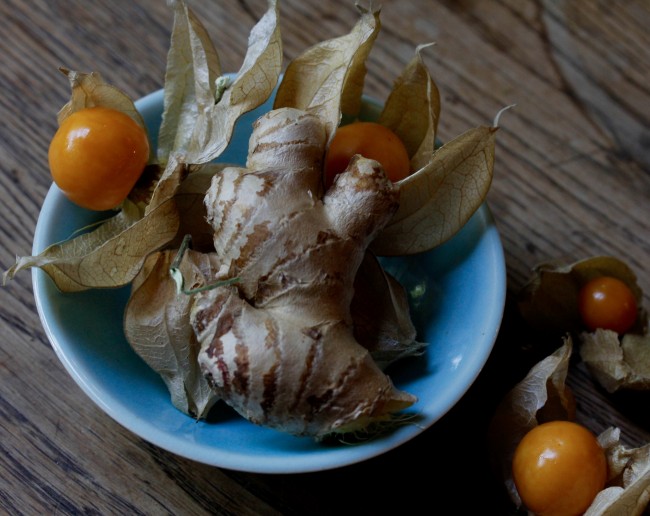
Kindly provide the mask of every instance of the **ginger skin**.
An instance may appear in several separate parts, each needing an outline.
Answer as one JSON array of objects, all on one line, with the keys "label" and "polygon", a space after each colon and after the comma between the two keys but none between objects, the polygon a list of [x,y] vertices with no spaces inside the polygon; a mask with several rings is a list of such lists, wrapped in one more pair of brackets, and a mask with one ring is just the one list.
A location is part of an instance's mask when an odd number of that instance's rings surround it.
[{"label": "ginger skin", "polygon": [[377,366],[366,349],[354,339],[350,311],[354,279],[370,242],[391,218],[398,206],[398,193],[377,162],[357,157],[326,193],[321,196],[322,160],[326,143],[325,129],[317,117],[294,109],[284,108],[269,112],[255,124],[246,168],[229,168],[215,176],[205,199],[209,221],[214,230],[215,250],[229,268],[228,275],[241,278],[236,286],[216,288],[197,297],[190,320],[201,345],[198,362],[218,395],[251,422],[294,434],[320,437],[333,432],[359,430],[413,404],[416,398],[395,388],[390,380]]}]

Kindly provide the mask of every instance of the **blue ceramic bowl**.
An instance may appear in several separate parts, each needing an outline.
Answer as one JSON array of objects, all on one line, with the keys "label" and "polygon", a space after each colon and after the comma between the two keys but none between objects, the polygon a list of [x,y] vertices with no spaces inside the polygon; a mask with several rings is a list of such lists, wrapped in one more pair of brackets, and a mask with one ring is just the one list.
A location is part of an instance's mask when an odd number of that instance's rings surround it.
[{"label": "blue ceramic bowl", "polygon": [[[426,430],[452,408],[466,392],[477,377],[492,350],[502,320],[506,286],[504,257],[501,242],[489,209],[484,204],[455,237],[435,250],[412,257],[384,259],[383,263],[409,289],[416,287],[425,293],[412,307],[419,340],[430,343],[425,354],[393,365],[388,372],[398,387],[417,396],[419,401],[411,408],[419,417],[415,424],[408,424],[378,438],[356,445],[324,446],[308,438],[300,438],[251,424],[222,404],[215,407],[209,421],[197,422],[174,408],[162,380],[135,354],[126,341],[122,329],[122,316],[130,289],[99,290],[70,294],[61,293],[41,270],[33,269],[34,292],[41,321],[58,357],[82,390],[114,420],[142,438],[168,451],[199,462],[229,469],[262,473],[297,473],[331,469],[363,461],[392,450]],[[35,255],[51,244],[69,238],[74,231],[94,221],[98,215],[75,206],[53,185],[46,196],[36,228],[33,250]],[[271,106],[270,102],[239,119],[231,145],[219,160],[243,165],[246,156],[251,123]],[[154,145],[163,107],[162,90],[138,100],[136,104],[147,123]],[[365,103],[365,118],[376,116],[379,106],[369,101]]]}]

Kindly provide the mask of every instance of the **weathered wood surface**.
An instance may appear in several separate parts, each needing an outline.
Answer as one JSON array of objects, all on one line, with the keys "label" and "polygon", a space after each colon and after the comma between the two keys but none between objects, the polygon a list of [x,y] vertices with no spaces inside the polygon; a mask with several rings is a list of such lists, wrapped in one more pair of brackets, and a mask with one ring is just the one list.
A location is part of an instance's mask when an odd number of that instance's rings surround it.
[{"label": "weathered wood surface", "polygon": [[[472,126],[491,122],[501,107],[517,104],[501,117],[494,182],[488,200],[501,233],[506,256],[509,296],[516,294],[537,262],[557,259],[572,260],[600,254],[620,256],[636,270],[646,306],[650,306],[650,32],[650,4],[645,0],[608,1],[514,0],[477,1],[384,0],[382,11],[383,29],[370,58],[366,93],[383,100],[395,76],[420,43],[436,42],[423,53],[442,92],[441,138],[445,140]],[[537,358],[526,349],[534,337],[520,322],[510,301],[492,357],[467,395],[439,423],[399,449],[357,465],[320,473],[280,476],[240,473],[201,465],[158,449],[116,424],[86,397],[64,370],[49,345],[36,312],[29,273],[22,273],[0,290],[0,315],[3,324],[0,350],[0,512],[10,514],[331,514],[349,502],[364,513],[458,504],[458,513],[506,512],[511,509],[491,475],[485,449],[485,429],[497,401]],[[47,144],[55,129],[57,109],[67,100],[67,82],[56,70],[61,66],[87,71],[96,70],[136,98],[161,87],[172,17],[164,0],[3,0],[0,4],[0,264],[5,271],[18,255],[29,254],[39,209],[51,183],[46,162]],[[625,444],[637,446],[650,441],[650,394],[609,396],[596,386],[586,370],[578,364],[569,379],[578,399],[579,417],[597,431],[611,425],[620,426]],[[356,18],[354,1],[281,0],[284,51],[288,60],[315,42],[347,32]],[[237,70],[244,54],[248,31],[266,8],[263,0],[190,1],[219,45],[224,70]]]}]

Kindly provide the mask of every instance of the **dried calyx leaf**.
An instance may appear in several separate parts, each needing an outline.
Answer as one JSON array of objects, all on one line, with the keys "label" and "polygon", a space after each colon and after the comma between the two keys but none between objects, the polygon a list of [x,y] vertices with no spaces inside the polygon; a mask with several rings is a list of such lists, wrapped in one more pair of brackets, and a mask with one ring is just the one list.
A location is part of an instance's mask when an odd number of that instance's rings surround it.
[{"label": "dried calyx leaf", "polygon": [[416,340],[417,333],[410,316],[409,300],[404,287],[391,275],[385,271],[377,259],[371,253],[367,253],[354,280],[354,295],[351,307],[355,339],[370,352],[374,360],[381,369],[385,369],[394,362],[405,357],[421,355],[424,351],[427,344]]},{"label": "dried calyx leaf", "polygon": [[69,78],[71,89],[71,98],[60,110],[57,117],[59,125],[69,116],[78,110],[94,107],[104,107],[114,109],[125,113],[146,131],[146,126],[142,117],[137,110],[133,101],[129,96],[118,88],[105,82],[98,72],[87,73],[60,68],[61,72]]},{"label": "dried calyx leaf", "polygon": [[5,277],[11,277],[21,270],[38,266],[49,275],[60,290],[64,292],[82,291],[91,288],[113,288],[128,284],[140,270],[148,254],[164,247],[176,236],[179,226],[179,219],[173,195],[184,173],[184,166],[171,162],[154,192],[152,200],[143,213],[138,206],[126,199],[119,212],[89,232],[81,234],[63,242],[51,245],[38,255],[18,258],[15,265],[5,273]]},{"label": "dried calyx leaf", "polygon": [[626,283],[636,297],[639,310],[636,325],[629,331],[635,333],[644,333],[648,315],[641,306],[642,294],[633,271],[623,260],[610,256],[595,256],[569,264],[557,263],[542,263],[534,268],[532,277],[519,294],[518,305],[521,314],[528,324],[541,331],[563,333],[568,331],[578,332],[584,329],[578,309],[578,295],[582,286],[591,279],[601,276],[612,276]]},{"label": "dried calyx leaf", "polygon": [[477,127],[471,129],[447,143],[434,152],[429,163],[419,170],[398,183],[400,190],[400,207],[391,221],[372,244],[371,248],[377,255],[409,255],[429,250],[442,244],[459,231],[483,203],[491,185],[493,172],[496,127]]},{"label": "dried calyx leaf", "polygon": [[411,175],[397,183],[400,189],[400,207],[393,219],[372,244],[372,250],[379,255],[406,255],[427,251],[442,244],[456,234],[483,203],[489,190],[493,176],[496,127],[475,127],[437,149],[437,127],[440,114],[440,94],[423,61],[421,51],[426,45],[418,47],[413,58],[399,76],[379,118],[379,122],[394,131],[405,144],[411,158]]},{"label": "dried calyx leaf", "polygon": [[163,118],[160,130],[158,157],[163,164],[174,153],[181,155],[184,163],[197,164],[207,163],[218,157],[226,148],[232,136],[235,123],[241,115],[259,106],[268,99],[276,85],[281,71],[282,57],[282,47],[278,22],[277,0],[269,0],[268,10],[253,28],[249,36],[247,53],[240,69],[234,77],[222,76],[217,52],[202,23],[181,0],[174,0],[175,19],[168,59],[165,83],[165,97]]},{"label": "dried calyx leaf", "polygon": [[[532,367],[526,377],[507,394],[497,408],[490,425],[488,437],[491,458],[495,469],[499,474],[510,497],[519,509],[522,503],[512,478],[512,459],[518,443],[529,430],[542,423],[555,420],[573,420],[575,416],[575,400],[565,383],[573,346],[571,337],[566,337],[563,345],[552,354]],[[630,516],[642,514],[650,500],[650,443],[638,448],[626,448],[620,441],[620,429],[610,428],[599,435],[598,439],[605,452],[609,472],[606,487],[598,493],[584,516]]]},{"label": "dried calyx leaf", "polygon": [[175,199],[178,209],[180,220],[180,226],[177,238],[169,245],[173,248],[178,248],[185,235],[191,235],[192,241],[192,248],[197,251],[206,252],[214,251],[213,238],[213,230],[206,220],[207,214],[203,200],[214,175],[219,173],[228,165],[220,163],[208,163],[206,164],[189,166],[188,175],[181,183],[175,195]]},{"label": "dried calyx leaf", "polygon": [[333,134],[341,119],[342,114],[354,118],[359,114],[366,71],[365,63],[380,29],[379,10],[373,11],[362,9],[360,18],[348,35],[318,43],[293,60],[288,66],[275,98],[274,108],[292,107],[317,115],[324,123],[328,139]]},{"label": "dried calyx leaf", "polygon": [[411,171],[417,171],[429,164],[436,147],[437,128],[440,115],[440,95],[438,89],[422,59],[421,50],[430,45],[422,45],[417,47],[414,56],[397,79],[381,113],[378,122],[392,130],[403,142],[411,159]]},{"label": "dried calyx leaf", "polygon": [[495,469],[502,479],[510,497],[517,506],[521,506],[521,500],[514,484],[511,469],[512,459],[517,445],[526,433],[539,424],[548,421],[562,419],[573,419],[575,415],[575,401],[571,392],[565,383],[573,346],[572,338],[566,337],[563,346],[534,366],[529,372],[506,396],[496,409],[488,431],[488,440],[491,460]]},{"label": "dried calyx leaf", "polygon": [[[174,205],[168,202],[152,212],[146,219],[138,218],[139,212],[134,206],[131,210],[126,204],[119,214],[113,217],[92,232],[83,234],[65,242],[51,245],[37,256],[19,257],[15,265],[6,273],[10,278],[19,271],[31,267],[39,267],[47,273],[62,292],[71,292],[85,290],[91,288],[106,288],[122,286],[130,282],[138,272],[146,256],[138,254],[141,248],[160,248],[175,236],[177,229],[177,217]],[[116,257],[114,261],[106,260],[110,256]]]},{"label": "dried calyx leaf", "polygon": [[[149,366],[161,376],[169,391],[173,405],[180,410],[197,418],[204,418],[218,398],[209,386],[200,369],[197,360],[199,345],[189,323],[189,316],[194,300],[192,296],[177,293],[177,285],[170,273],[170,267],[177,254],[175,249],[150,255],[140,273],[133,282],[132,293],[125,310],[124,325],[125,336],[133,349]],[[214,253],[206,254],[188,250],[179,266],[188,288],[198,288],[218,276],[220,262]]]},{"label": "dried calyx leaf", "polygon": [[650,444],[634,449],[626,448],[620,441],[620,428],[609,428],[598,436],[598,440],[605,451],[608,463],[609,479],[607,487],[598,494],[583,516],[637,516],[645,513],[650,503]]},{"label": "dried calyx leaf", "polygon": [[167,60],[164,87],[164,109],[158,139],[158,158],[161,163],[165,163],[172,152],[179,151],[188,147],[196,120],[200,113],[210,108],[217,100],[215,96],[217,80],[222,74],[218,53],[203,25],[184,2],[175,0],[170,3],[174,10],[174,20]]},{"label": "dried calyx leaf", "polygon": [[399,76],[379,118],[379,122],[394,131],[404,143],[411,157],[411,175],[397,183],[400,189],[400,207],[393,219],[372,244],[372,250],[379,255],[406,255],[427,251],[442,244],[459,231],[485,200],[491,184],[493,174],[496,127],[475,127],[437,149],[437,127],[440,114],[440,94],[423,61],[420,51],[426,46],[418,46],[414,57]]},{"label": "dried calyx leaf", "polygon": [[580,334],[580,356],[588,367],[591,373],[606,390],[611,393],[621,389],[650,390],[650,335],[624,334],[621,339],[617,333],[609,330],[599,329],[592,333],[584,332]]}]

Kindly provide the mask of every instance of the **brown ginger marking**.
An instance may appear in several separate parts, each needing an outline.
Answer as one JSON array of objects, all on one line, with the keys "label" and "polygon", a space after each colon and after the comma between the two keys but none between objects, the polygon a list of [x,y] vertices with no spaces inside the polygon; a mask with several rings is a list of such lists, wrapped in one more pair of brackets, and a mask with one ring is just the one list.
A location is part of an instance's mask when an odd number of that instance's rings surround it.
[{"label": "brown ginger marking", "polygon": [[220,229],[224,226],[224,222],[230,217],[230,213],[234,204],[236,200],[236,196],[229,200],[222,200],[221,192],[223,191],[223,179],[220,175],[218,177],[216,198],[219,199],[220,224],[216,227],[214,218],[212,218],[209,221],[213,228],[215,233],[222,230]]},{"label": "brown ginger marking", "polygon": [[[224,360],[223,355],[224,349],[222,340],[219,338],[214,338],[211,343],[208,350],[208,354],[213,360],[216,359],[215,364],[217,369],[221,375],[222,382],[223,386],[221,388],[225,394],[230,392],[230,378],[227,365]],[[212,381],[214,385],[218,385],[213,375]]]},{"label": "brown ginger marking", "polygon": [[317,357],[320,350],[321,343],[321,335],[318,331],[318,339],[313,339],[310,335],[315,335],[313,331],[315,328],[307,328],[302,331],[310,339],[309,344],[309,351],[306,358],[294,397],[294,400],[289,409],[289,413],[294,413],[302,400],[304,394],[309,383],[309,379],[315,374],[315,368],[314,366],[317,361]]},{"label": "brown ginger marking", "polygon": [[[231,214],[233,206],[237,203],[241,191],[244,178],[247,174],[238,168],[238,173],[232,183],[234,193],[228,201],[223,201],[219,200],[218,203],[221,209],[221,224],[215,227],[212,223],[215,235],[224,232],[229,226],[228,222],[232,223],[232,221],[235,217]],[[250,208],[242,215],[237,217],[234,225],[236,230],[231,230],[227,242],[223,243],[224,248],[229,249],[235,246],[235,241],[240,235],[245,223],[250,217]],[[215,198],[221,199],[222,186],[224,180],[220,178]]]},{"label": "brown ginger marking", "polygon": [[270,222],[266,221],[255,225],[252,232],[248,236],[246,243],[242,246],[239,257],[235,262],[235,264],[238,270],[245,266],[250,259],[267,239],[271,236],[271,232],[269,228]]},{"label": "brown ginger marking", "polygon": [[206,349],[206,353],[209,358],[215,361],[217,369],[221,375],[223,384],[222,390],[226,395],[230,392],[232,382],[229,369],[224,357],[224,347],[221,337],[231,331],[234,325],[234,320],[239,315],[240,309],[234,312],[221,310],[226,302],[221,295],[221,302],[217,301],[207,309],[201,310],[197,315],[197,329],[201,326],[207,326],[206,321],[214,320],[217,316],[216,328],[212,340]]},{"label": "brown ginger marking", "polygon": [[226,290],[224,293],[219,295],[215,299],[210,305],[199,310],[196,315],[194,324],[198,333],[203,333],[213,320],[214,320],[220,315],[224,308],[228,295]]},{"label": "brown ginger marking", "polygon": [[329,231],[320,230],[318,233],[316,241],[316,245],[319,246],[324,245],[328,243],[333,240],[337,240],[336,235]]},{"label": "brown ginger marking", "polygon": [[234,391],[246,397],[249,397],[249,388],[250,366],[248,355],[248,349],[246,345],[239,342],[235,346],[235,363],[236,367],[234,372],[232,374],[232,386]]},{"label": "brown ginger marking", "polygon": [[316,341],[321,339],[322,337],[322,333],[320,329],[316,327],[312,327],[308,328],[304,328],[303,333],[313,340]]},{"label": "brown ginger marking", "polygon": [[263,142],[257,143],[253,151],[254,154],[260,154],[264,152],[270,151],[274,151],[277,149],[298,147],[299,146],[313,146],[313,143],[306,139],[295,139],[290,141],[272,142],[274,141],[267,142]]},{"label": "brown ginger marking", "polygon": [[[222,223],[217,227],[213,227],[215,234],[220,233],[224,227],[228,227],[227,222],[234,225],[235,231],[231,230],[229,240],[224,244],[226,248],[232,247],[235,241],[256,211],[258,207],[257,205],[242,207],[242,213],[235,218],[231,213],[232,208],[240,197],[242,189],[249,188],[244,182],[247,177],[252,176],[256,177],[262,180],[262,184],[261,189],[255,192],[256,197],[262,199],[266,198],[274,186],[274,177],[268,177],[270,174],[258,173],[252,173],[245,169],[237,169],[237,174],[232,183],[233,192],[232,197],[227,201],[218,201],[221,208],[221,219]],[[221,200],[223,180],[219,181],[217,190],[214,197]]]},{"label": "brown ginger marking", "polygon": [[353,361],[338,375],[336,385],[327,389],[321,396],[312,395],[306,399],[309,404],[311,409],[310,418],[311,419],[320,412],[328,408],[331,403],[335,401],[336,397],[336,393],[344,392],[345,384],[353,378],[357,372],[357,363]]},{"label": "brown ginger marking", "polygon": [[264,130],[259,128],[262,124],[262,119],[257,119],[253,124],[253,132],[257,135],[259,140],[279,132],[282,129],[289,126],[299,126],[302,120],[310,115],[306,112],[299,115],[295,118],[288,117],[283,120],[273,116],[275,123],[265,128]]},{"label": "brown ginger marking", "polygon": [[275,402],[278,383],[278,370],[281,363],[281,354],[279,346],[278,332],[275,323],[270,319],[266,319],[265,324],[266,331],[265,346],[268,348],[273,349],[276,359],[270,370],[263,375],[263,397],[261,403],[261,407],[266,417],[271,410]]},{"label": "brown ginger marking", "polygon": [[261,189],[256,192],[256,195],[262,199],[266,198],[269,194],[274,188],[276,184],[276,173],[273,169],[265,172],[250,172],[248,173],[262,180],[262,185]]},{"label": "brown ginger marking", "polygon": [[313,418],[312,414],[318,413],[324,405],[328,404],[332,399],[334,394],[334,390],[332,388],[328,388],[322,396],[312,395],[308,396],[306,400],[310,407],[310,419]]},{"label": "brown ginger marking", "polygon": [[[286,274],[285,270],[291,269],[291,264],[298,260],[304,259],[305,256],[320,251],[325,247],[341,240],[334,232],[321,230],[317,233],[316,241],[309,244],[301,248],[298,242],[288,241],[286,246],[287,252],[277,258],[275,262],[269,266],[269,272],[259,278],[255,293],[254,300],[256,304],[263,300],[268,303],[273,293],[277,295],[282,293],[299,284],[298,280],[294,277]],[[326,274],[324,278],[331,279],[341,283],[341,274],[336,274]],[[269,282],[270,278],[279,280],[281,290],[273,281]],[[300,251],[291,251],[296,248]],[[293,213],[289,218],[293,218]]]}]

